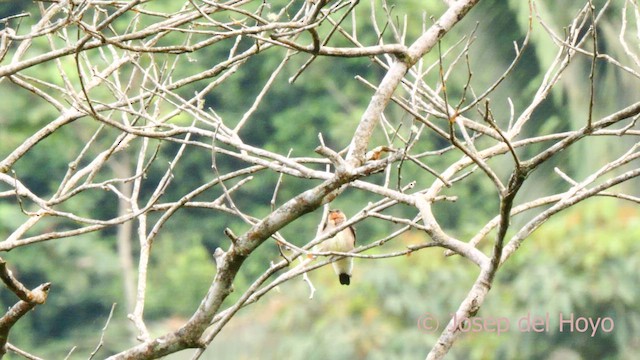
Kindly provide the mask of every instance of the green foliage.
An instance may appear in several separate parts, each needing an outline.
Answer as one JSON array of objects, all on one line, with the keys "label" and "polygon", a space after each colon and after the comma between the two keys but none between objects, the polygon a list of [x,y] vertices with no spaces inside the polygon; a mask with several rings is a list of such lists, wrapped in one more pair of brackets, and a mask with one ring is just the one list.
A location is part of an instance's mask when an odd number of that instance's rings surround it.
[{"label": "green foliage", "polygon": [[191,239],[186,237],[176,238],[167,237],[157,241],[155,245],[158,253],[169,255],[173,256],[154,257],[154,268],[165,269],[165,271],[158,271],[150,274],[149,285],[149,293],[154,295],[147,298],[148,314],[151,318],[163,318],[171,316],[179,316],[188,317],[199,304],[212,280],[215,273],[215,265],[212,257],[199,243],[199,239]]},{"label": "green foliage", "polygon": [[[120,282],[116,280],[120,277],[119,263],[113,250],[110,239],[87,235],[71,240],[66,240],[29,246],[2,256],[10,265],[12,271],[26,286],[32,288],[44,282],[51,282],[52,286],[46,306],[41,306],[17,323],[11,334],[11,342],[18,347],[38,349],[39,354],[51,357],[64,357],[75,345],[78,353],[89,354],[98,343],[101,329],[105,322],[113,303],[122,303]],[[4,290],[0,295],[1,307],[6,308],[15,304],[18,300],[13,293]]]}]

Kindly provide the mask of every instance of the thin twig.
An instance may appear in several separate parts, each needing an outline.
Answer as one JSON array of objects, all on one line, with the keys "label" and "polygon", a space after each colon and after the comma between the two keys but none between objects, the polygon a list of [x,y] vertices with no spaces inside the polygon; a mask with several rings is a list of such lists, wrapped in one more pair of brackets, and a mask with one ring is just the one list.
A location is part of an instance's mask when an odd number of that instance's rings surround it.
[{"label": "thin twig", "polygon": [[107,319],[105,325],[102,329],[100,338],[99,342],[93,352],[90,354],[89,359],[92,359],[102,347],[104,344],[104,340],[105,334],[110,322],[114,312],[117,303],[113,303]]}]

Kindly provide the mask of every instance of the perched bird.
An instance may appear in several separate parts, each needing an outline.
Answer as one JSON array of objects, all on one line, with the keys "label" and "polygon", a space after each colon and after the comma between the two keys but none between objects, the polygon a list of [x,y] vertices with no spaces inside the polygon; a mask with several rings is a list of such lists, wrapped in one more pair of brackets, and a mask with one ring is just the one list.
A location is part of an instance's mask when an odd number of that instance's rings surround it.
[{"label": "perched bird", "polygon": [[[356,237],[354,228],[350,226],[345,228],[330,238],[320,244],[320,251],[349,252],[355,248]],[[349,285],[353,266],[353,257],[345,257],[332,263],[336,273],[339,277],[339,280],[342,285]],[[330,210],[328,216],[327,221],[324,226],[323,233],[327,233],[343,224],[346,220],[345,214],[339,210]]]}]

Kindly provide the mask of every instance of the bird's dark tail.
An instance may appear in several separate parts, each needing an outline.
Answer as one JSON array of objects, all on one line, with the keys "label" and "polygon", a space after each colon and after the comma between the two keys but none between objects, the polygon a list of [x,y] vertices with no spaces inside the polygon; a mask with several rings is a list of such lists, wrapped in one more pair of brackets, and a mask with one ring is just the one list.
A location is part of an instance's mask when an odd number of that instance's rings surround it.
[{"label": "bird's dark tail", "polygon": [[339,273],[339,280],[342,285],[350,285],[350,275],[345,273],[341,273],[340,275]]}]

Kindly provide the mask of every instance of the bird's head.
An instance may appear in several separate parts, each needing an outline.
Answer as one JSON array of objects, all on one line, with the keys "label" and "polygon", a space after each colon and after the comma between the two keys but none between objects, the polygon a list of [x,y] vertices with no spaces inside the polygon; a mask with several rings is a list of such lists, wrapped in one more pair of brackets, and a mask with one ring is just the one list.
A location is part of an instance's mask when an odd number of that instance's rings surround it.
[{"label": "bird's head", "polygon": [[344,213],[340,210],[330,210],[328,216],[328,222],[334,225],[335,226],[337,226],[341,224],[345,221],[346,221],[346,217]]}]

